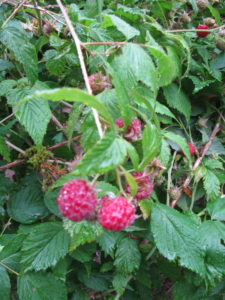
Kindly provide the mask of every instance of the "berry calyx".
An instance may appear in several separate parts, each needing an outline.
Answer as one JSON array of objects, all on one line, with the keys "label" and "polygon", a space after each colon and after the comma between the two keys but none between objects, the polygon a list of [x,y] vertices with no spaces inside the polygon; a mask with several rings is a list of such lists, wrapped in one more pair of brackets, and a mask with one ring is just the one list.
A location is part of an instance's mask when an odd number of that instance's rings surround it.
[{"label": "berry calyx", "polygon": [[120,231],[124,229],[128,226],[132,224],[135,219],[135,209],[132,205],[128,203],[127,199],[119,196],[103,203],[99,213],[98,220],[102,227],[107,230],[114,231]]},{"label": "berry calyx", "polygon": [[[210,32],[206,32],[202,31],[200,32],[201,31],[197,32],[198,37],[202,37],[202,38],[206,37],[209,33]],[[197,29],[204,30],[202,29],[207,29],[208,31],[209,27],[207,25],[203,24],[199,25],[195,28]]]},{"label": "berry calyx", "polygon": [[196,3],[199,9],[203,10],[204,9],[209,5],[209,1],[207,0],[197,0]]},{"label": "berry calyx", "polygon": [[190,154],[190,155],[194,155],[195,154],[197,149],[196,148],[194,144],[190,142],[188,142],[187,145],[189,146]]},{"label": "berry calyx", "polygon": [[66,218],[73,221],[78,222],[90,216],[94,212],[97,202],[96,193],[94,189],[84,180],[79,179],[75,179],[71,181],[64,184],[60,191],[57,201],[61,214]]},{"label": "berry calyx", "polygon": [[105,76],[100,73],[94,73],[88,77],[89,83],[91,87],[93,94],[96,95],[102,92],[106,88],[110,88],[111,86],[110,81],[108,76]]},{"label": "berry calyx", "polygon": [[[136,172],[131,175],[135,178],[135,180],[138,186],[137,194],[136,192],[135,198],[138,200],[146,199],[152,192],[154,187],[152,181],[150,180],[150,176],[142,174],[144,173],[142,172]],[[128,182],[126,182],[126,191],[129,195],[131,191],[130,186]]]}]

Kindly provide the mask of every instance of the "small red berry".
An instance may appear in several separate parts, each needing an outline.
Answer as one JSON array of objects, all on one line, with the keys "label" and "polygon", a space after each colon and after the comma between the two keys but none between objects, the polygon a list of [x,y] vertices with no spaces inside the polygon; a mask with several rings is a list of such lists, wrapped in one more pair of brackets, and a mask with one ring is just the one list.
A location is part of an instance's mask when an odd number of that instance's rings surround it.
[{"label": "small red berry", "polygon": [[[132,142],[133,142],[139,139],[141,131],[141,127],[142,128],[140,120],[137,118],[133,120],[131,124],[127,129],[125,133],[125,137],[127,141]],[[115,121],[115,125],[122,129],[124,126],[124,122],[121,116]]]},{"label": "small red berry", "polygon": [[97,203],[96,193],[94,189],[84,180],[76,179],[69,182],[65,183],[63,187],[61,188],[59,196],[57,200],[58,205],[61,213],[64,217],[73,221],[78,222],[86,218],[91,215],[94,211]]},{"label": "small red berry", "polygon": [[133,120],[131,124],[128,128],[126,132],[125,137],[127,141],[133,142],[139,139],[141,131],[141,124],[140,120],[136,118],[136,119]]},{"label": "small red berry", "polygon": [[123,117],[119,117],[115,122],[115,125],[122,129],[124,126],[124,122],[122,118]]},{"label": "small red berry", "polygon": [[[203,38],[207,36],[209,33],[210,32],[206,32],[202,31],[200,32],[201,31],[197,32],[198,37],[203,37]],[[202,29],[207,29],[208,31],[209,27],[207,25],[203,24],[199,25],[195,28],[197,29],[204,30]]]},{"label": "small red berry", "polygon": [[132,205],[128,203],[127,199],[126,199],[122,197],[117,197],[105,202],[104,202],[100,210],[98,218],[99,223],[101,224],[104,229],[112,231],[120,231],[124,229],[128,226],[132,224],[135,218],[135,209]]},{"label": "small red berry", "polygon": [[110,81],[108,76],[105,76],[100,73],[94,73],[88,77],[89,83],[91,87],[93,94],[96,95],[102,92],[106,88],[110,88],[111,86]]},{"label": "small red berry", "polygon": [[[150,176],[147,176],[142,173],[144,172],[137,172],[131,175],[135,178],[138,188],[135,198],[138,200],[146,199],[152,192],[153,190],[153,184],[151,180],[150,181]],[[129,193],[131,192],[130,186],[128,182],[126,184],[126,192]]]},{"label": "small red berry", "polygon": [[194,144],[190,142],[186,143],[188,144],[190,150],[190,154],[193,155],[196,153],[196,148]]}]

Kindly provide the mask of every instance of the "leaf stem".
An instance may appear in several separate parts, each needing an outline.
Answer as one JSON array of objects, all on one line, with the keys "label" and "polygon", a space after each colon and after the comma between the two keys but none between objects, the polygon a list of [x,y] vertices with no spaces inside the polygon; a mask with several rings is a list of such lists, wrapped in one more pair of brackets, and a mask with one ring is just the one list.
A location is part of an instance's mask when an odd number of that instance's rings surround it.
[{"label": "leaf stem", "polygon": [[198,184],[197,182],[194,186],[192,193],[191,203],[190,207],[190,211],[194,210],[193,209],[194,204],[195,200],[195,197],[197,189]]},{"label": "leaf stem", "polygon": [[146,261],[150,259],[153,255],[155,252],[157,248],[158,247],[154,246],[149,253],[146,258]]},{"label": "leaf stem", "polygon": [[117,181],[121,194],[123,194],[124,197],[128,197],[127,196],[123,188],[120,176],[120,172],[117,168],[116,172],[117,176]]}]

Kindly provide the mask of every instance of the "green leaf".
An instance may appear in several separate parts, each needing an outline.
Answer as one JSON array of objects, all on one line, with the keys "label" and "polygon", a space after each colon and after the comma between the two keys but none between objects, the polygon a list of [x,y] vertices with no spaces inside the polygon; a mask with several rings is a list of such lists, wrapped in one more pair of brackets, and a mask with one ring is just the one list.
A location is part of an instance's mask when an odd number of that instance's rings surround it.
[{"label": "green leaf", "polygon": [[212,15],[215,19],[217,24],[220,25],[221,23],[220,18],[220,14],[219,9],[214,8],[212,5],[208,5],[207,7]]},{"label": "green leaf", "polygon": [[43,98],[48,99],[54,101],[59,101],[63,100],[71,102],[78,102],[94,108],[105,118],[109,121],[112,126],[113,127],[114,127],[114,123],[112,118],[108,111],[102,103],[95,97],[89,94],[78,89],[72,88],[60,88],[56,89],[40,91],[36,91],[32,96],[28,97],[27,97],[20,102],[21,103],[29,101],[34,98]]},{"label": "green leaf", "polygon": [[64,227],[69,233],[72,239],[72,241],[70,247],[70,251],[74,250],[75,249],[80,245],[94,241],[99,236],[103,233],[103,230],[99,223],[89,222],[85,220],[84,220],[80,222],[74,222],[65,219],[64,222]]},{"label": "green leaf", "polygon": [[100,246],[101,248],[105,253],[106,254],[111,256],[112,258],[114,255],[114,251],[116,247],[118,241],[123,237],[123,233],[121,232],[113,232],[107,231],[105,230],[101,236],[97,238],[97,242]]},{"label": "green leaf", "polygon": [[163,134],[167,139],[171,140],[177,144],[177,146],[178,144],[188,159],[191,164],[191,157],[189,148],[187,144],[187,142],[183,137],[173,133],[174,132],[168,132],[164,131]]},{"label": "green leaf", "polygon": [[215,80],[204,80],[204,81],[199,79],[197,76],[190,76],[189,74],[188,78],[190,78],[195,86],[193,93],[194,94],[198,93],[201,90],[206,87],[210,85],[210,84],[215,82]]},{"label": "green leaf", "polygon": [[220,193],[220,182],[216,175],[211,170],[207,169],[203,177],[203,183],[205,190],[207,194],[212,200],[216,198]]},{"label": "green leaf", "polygon": [[30,224],[48,215],[48,211],[45,206],[43,202],[43,194],[41,190],[41,186],[38,184],[32,184],[26,187],[27,188],[22,189],[13,196],[10,198],[8,206],[8,212],[12,219],[23,224]]},{"label": "green leaf", "polygon": [[73,131],[74,133],[75,127],[77,122],[82,109],[83,109],[83,105],[81,105],[78,103],[74,103],[70,113],[69,116],[65,130],[68,137],[68,145],[70,148],[71,143],[71,140],[73,136]]},{"label": "green leaf", "polygon": [[1,266],[0,267],[0,299],[3,300],[10,300],[10,292],[11,288],[10,279],[8,274],[5,268]]},{"label": "green leaf", "polygon": [[122,171],[122,172],[124,175],[128,184],[129,184],[130,188],[130,194],[132,197],[136,195],[138,187],[137,183],[135,179],[130,173],[126,171],[127,170],[123,168]]},{"label": "green leaf", "polygon": [[109,282],[104,274],[94,273],[88,274],[87,270],[81,270],[80,272],[79,270],[78,276],[79,280],[88,288],[92,290],[101,291],[107,290],[109,287]]},{"label": "green leaf", "polygon": [[20,88],[12,90],[7,94],[8,103],[13,106],[13,109],[19,122],[23,125],[30,135],[34,141],[37,146],[41,145],[45,134],[47,129],[47,126],[51,117],[51,113],[48,102],[43,99],[39,97],[33,97],[30,102],[22,103],[18,108],[17,104],[19,101],[28,95],[30,95],[34,90],[28,87]]},{"label": "green leaf", "polygon": [[168,86],[163,88],[163,91],[167,102],[170,107],[174,108],[185,116],[188,121],[190,117],[191,108],[191,105],[188,98],[180,88],[174,83]]},{"label": "green leaf", "polygon": [[6,60],[2,59],[0,59],[0,72],[13,68],[14,66],[12,63]]},{"label": "green leaf", "polygon": [[151,223],[151,227],[156,245],[160,252],[165,257],[170,260],[179,259],[180,265],[198,273],[203,276],[205,271],[203,260],[203,251],[199,242],[198,226],[196,224],[190,216],[184,215],[173,209],[165,205],[157,203],[153,208]]},{"label": "green leaf", "polygon": [[143,216],[143,219],[146,220],[150,215],[152,208],[152,201],[149,199],[144,199],[146,200],[142,200],[138,202],[140,208]]},{"label": "green leaf", "polygon": [[88,0],[86,1],[85,10],[85,14],[90,18],[91,18],[101,13],[103,6],[103,2],[105,1],[101,0]]},{"label": "green leaf", "polygon": [[5,96],[8,92],[10,90],[17,85],[17,81],[13,80],[4,80],[0,82],[0,96]]},{"label": "green leaf", "polygon": [[125,140],[122,141],[124,141],[124,145],[126,145],[127,151],[130,158],[132,162],[133,166],[135,170],[138,168],[139,160],[139,156],[134,146],[130,143]]},{"label": "green leaf", "polygon": [[224,242],[221,242],[221,240],[225,241],[225,224],[221,222],[213,221],[205,221],[201,226],[199,231],[200,243],[205,251],[205,263],[207,272],[206,277],[212,284],[214,278],[222,278],[222,275],[225,274],[225,251]]},{"label": "green leaf", "polygon": [[117,249],[115,255],[115,259],[114,264],[116,267],[118,272],[125,273],[131,273],[139,267],[141,259],[141,257],[139,249],[138,249],[136,241],[133,240],[129,238],[124,238],[119,241],[117,245]]},{"label": "green leaf", "polygon": [[[123,80],[120,75],[120,74],[115,71],[111,66],[111,65],[105,62],[106,65],[109,71],[109,72],[113,79],[113,83],[115,87],[116,91],[116,94],[118,98],[118,104],[120,111],[120,113],[122,117],[124,122],[125,128],[129,125],[130,125],[134,118],[134,113],[129,108],[130,104],[131,104],[131,100],[129,96]],[[129,113],[128,112],[129,109]]]},{"label": "green leaf", "polygon": [[97,142],[95,146],[85,154],[83,158],[77,165],[73,174],[92,174],[106,172],[113,169],[122,164],[126,156],[126,146],[124,142],[121,138],[117,138],[114,132],[110,132],[103,137],[99,142]]},{"label": "green leaf", "polygon": [[5,160],[10,161],[10,153],[9,148],[8,148],[6,143],[3,137],[1,135],[0,138],[0,153],[3,157]]},{"label": "green leaf", "polygon": [[56,200],[58,198],[59,190],[60,189],[57,189],[53,191],[51,190],[46,191],[45,195],[44,196],[44,203],[51,213],[55,214],[56,216],[61,217],[61,214],[58,207]]},{"label": "green leaf", "polygon": [[129,24],[118,17],[114,15],[110,15],[102,14],[103,18],[104,18],[102,26],[105,28],[113,26],[116,26],[117,30],[123,33],[123,34],[126,38],[128,40],[136,36],[140,35],[140,32],[135,28],[130,25]]},{"label": "green leaf", "polygon": [[161,138],[160,133],[156,128],[154,125],[149,122],[148,122],[143,132],[142,139],[143,159],[138,168],[139,170],[143,170],[153,158],[157,156],[160,150],[161,146]]},{"label": "green leaf", "polygon": [[70,255],[71,256],[75,259],[81,262],[82,263],[88,262],[92,260],[93,258],[93,256],[96,252],[96,244],[94,243],[90,244],[89,244],[87,248],[87,245],[82,245],[75,249]]},{"label": "green leaf", "polygon": [[162,139],[161,150],[159,154],[159,158],[162,163],[163,166],[166,167],[168,166],[169,161],[171,153],[169,145],[165,139]]},{"label": "green leaf", "polygon": [[98,198],[99,198],[107,194],[108,193],[113,193],[113,195],[117,196],[119,193],[119,191],[117,187],[113,185],[108,183],[108,182],[101,181],[97,181],[95,187],[96,190],[98,190]]},{"label": "green leaf", "polygon": [[37,225],[31,232],[28,237],[24,240],[22,250],[22,259],[23,267],[24,271],[33,270],[37,271],[41,270],[45,270],[51,266],[55,266],[59,260],[67,254],[70,242],[70,238],[67,232],[63,228],[61,223],[55,222],[45,222],[45,223]]},{"label": "green leaf", "polygon": [[[145,50],[141,46],[133,44],[128,43],[123,49],[123,53],[113,61],[113,65],[114,69],[119,73],[122,79],[127,85],[129,82],[129,77],[133,82],[133,78],[136,82],[140,81],[149,87],[156,93],[158,89],[158,78],[157,71],[151,58]],[[132,83],[131,86],[132,88]]]},{"label": "green leaf", "polygon": [[99,139],[99,135],[94,118],[92,113],[91,112],[87,114],[83,120],[80,130],[82,135],[81,138],[81,144],[84,150],[84,151],[88,151],[89,149],[93,147],[98,140]]},{"label": "green leaf", "polygon": [[212,158],[205,160],[204,161],[204,166],[205,164],[206,168],[212,169],[210,170],[219,169],[223,170],[223,165],[221,161],[214,159],[210,159]]},{"label": "green leaf", "polygon": [[224,197],[220,197],[216,199],[216,200],[208,202],[207,205],[207,209],[212,219],[216,220],[223,221],[225,220],[225,199]]},{"label": "green leaf", "polygon": [[31,272],[18,277],[18,292],[20,300],[53,300],[51,299],[58,300],[67,300],[67,292],[65,284],[60,280],[57,279],[53,274],[49,273],[43,273],[41,272],[37,273],[33,273]]},{"label": "green leaf", "polygon": [[26,34],[21,28],[19,29],[14,26],[11,25],[11,23],[8,23],[6,27],[3,28],[0,32],[0,40],[4,45],[6,47],[11,51],[14,53],[15,57],[23,66],[25,71],[28,78],[32,84],[37,80],[38,72],[38,62],[36,50],[35,48],[29,41]]},{"label": "green leaf", "polygon": [[131,276],[126,274],[118,273],[116,273],[113,278],[113,279],[112,283],[114,288],[119,295],[122,295],[124,292],[128,283],[131,278]]}]

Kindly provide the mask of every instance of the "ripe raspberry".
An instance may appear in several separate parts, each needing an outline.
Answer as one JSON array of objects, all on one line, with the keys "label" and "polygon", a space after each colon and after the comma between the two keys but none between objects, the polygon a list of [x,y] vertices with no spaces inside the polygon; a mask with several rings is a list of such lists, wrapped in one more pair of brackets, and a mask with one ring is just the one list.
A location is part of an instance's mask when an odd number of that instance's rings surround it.
[{"label": "ripe raspberry", "polygon": [[115,122],[115,125],[122,129],[124,126],[124,122],[122,118],[123,117],[119,117]]},{"label": "ripe raspberry", "polygon": [[[146,198],[152,193],[153,189],[153,184],[151,180],[150,181],[150,176],[146,176],[142,173],[144,172],[137,172],[131,175],[135,178],[135,179],[138,186],[138,189],[136,194],[135,197],[137,200],[141,200]],[[128,182],[126,184],[126,192],[129,193],[131,192],[130,186]]]},{"label": "ripe raspberry", "polygon": [[132,205],[128,203],[126,199],[122,197],[116,197],[104,203],[103,204],[100,211],[98,218],[99,223],[101,224],[103,228],[112,231],[120,231],[124,229],[128,226],[132,224],[135,218],[135,209]]},{"label": "ripe raspberry", "polygon": [[85,180],[76,179],[69,182],[65,183],[60,192],[59,196],[57,200],[61,214],[66,218],[76,222],[80,221],[91,215],[94,211],[96,206],[97,200],[95,190],[91,188]]},{"label": "ripe raspberry", "polygon": [[110,88],[111,86],[108,76],[105,76],[100,73],[101,74],[97,73],[90,75],[88,78],[93,94],[96,95],[100,93],[106,88]]},{"label": "ripe raspberry", "polygon": [[[201,32],[197,32],[198,37],[202,37],[202,38],[206,37],[209,33],[210,32],[206,32],[202,31]],[[195,28],[198,29],[203,30],[204,29],[208,29],[210,28],[206,25],[202,24],[203,25],[199,25]]]},{"label": "ripe raspberry", "polygon": [[190,142],[188,142],[187,145],[188,145],[190,150],[190,154],[193,155],[196,153],[196,148],[194,144]]}]

